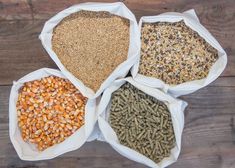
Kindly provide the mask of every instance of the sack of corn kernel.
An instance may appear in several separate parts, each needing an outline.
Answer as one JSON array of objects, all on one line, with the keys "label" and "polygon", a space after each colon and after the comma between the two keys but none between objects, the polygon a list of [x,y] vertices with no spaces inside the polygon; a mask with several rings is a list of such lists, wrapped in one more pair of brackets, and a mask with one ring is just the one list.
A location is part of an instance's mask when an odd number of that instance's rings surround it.
[{"label": "sack of corn kernel", "polygon": [[184,114],[183,112],[188,103],[174,98],[158,90],[140,84],[136,82],[131,78],[126,78],[117,80],[108,88],[104,92],[98,107],[98,123],[105,142],[108,142],[114,149],[122,155],[132,160],[146,165],[150,167],[162,168],[167,166],[176,161],[179,155],[181,147],[181,137],[184,125]]},{"label": "sack of corn kernel", "polygon": [[136,63],[132,69],[132,75],[136,81],[151,87],[162,89],[165,92],[177,97],[183,95],[191,93],[213,82],[222,73],[226,66],[227,62],[227,55],[223,49],[217,41],[200,22],[194,10],[190,10],[183,13],[170,12],[154,16],[145,16],[140,19],[139,26],[141,34],[141,48],[140,57],[137,64]]},{"label": "sack of corn kernel", "polygon": [[125,76],[133,65],[137,62],[140,44],[139,40],[139,31],[135,16],[132,13],[124,4],[120,2],[114,3],[84,3],[72,6],[60,12],[45,23],[44,27],[39,37],[41,40],[43,46],[53,60],[62,72],[75,86],[79,87],[84,96],[90,98],[96,98],[102,93],[104,89],[108,87],[114,80]]},{"label": "sack of corn kernel", "polygon": [[75,150],[82,146],[88,138],[93,130],[96,121],[95,106],[95,100],[91,100],[83,97],[79,90],[58,70],[43,68],[29,74],[14,82],[11,90],[9,102],[9,125],[10,139],[19,157],[23,160],[41,160],[50,159],[67,152]]}]

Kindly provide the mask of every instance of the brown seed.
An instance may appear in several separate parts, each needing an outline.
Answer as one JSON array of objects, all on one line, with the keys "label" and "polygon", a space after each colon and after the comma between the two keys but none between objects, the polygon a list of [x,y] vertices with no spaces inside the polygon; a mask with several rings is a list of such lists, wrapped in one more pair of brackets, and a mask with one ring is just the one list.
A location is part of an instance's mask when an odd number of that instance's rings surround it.
[{"label": "brown seed", "polygon": [[139,73],[147,76],[157,78],[162,80],[168,84],[174,85],[189,81],[201,79],[205,78],[208,74],[210,69],[215,62],[218,58],[218,51],[208,44],[199,34],[188,27],[183,20],[179,22],[171,23],[166,22],[146,23],[142,24],[141,35],[141,56],[139,69]]},{"label": "brown seed", "polygon": [[[129,46],[129,20],[110,13],[108,12],[80,11],[70,15],[62,20],[53,30],[52,43],[52,47],[55,52],[60,60],[69,71],[79,79],[87,86],[96,91],[98,90],[100,86],[107,77],[114,71],[116,67],[127,59],[128,52]],[[77,104],[80,106],[80,103]]]}]

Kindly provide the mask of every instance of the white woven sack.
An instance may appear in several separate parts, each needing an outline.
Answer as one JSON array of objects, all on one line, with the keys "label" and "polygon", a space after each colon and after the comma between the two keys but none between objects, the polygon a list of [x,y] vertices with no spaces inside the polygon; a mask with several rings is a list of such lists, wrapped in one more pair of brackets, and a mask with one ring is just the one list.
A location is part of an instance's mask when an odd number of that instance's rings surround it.
[{"label": "white woven sack", "polygon": [[144,76],[144,75],[138,73],[140,54],[138,60],[138,61],[133,67],[131,71],[133,78],[137,81],[148,86],[161,89],[165,92],[166,92],[176,97],[194,92],[199,89],[203,87],[204,87],[212,82],[217,78],[218,78],[225,68],[227,63],[227,56],[225,52],[218,42],[217,41],[209,32],[206,28],[202,26],[194,10],[193,9],[183,13],[169,12],[165,13],[155,16],[145,16],[140,19],[139,25],[139,29],[141,30],[142,24],[146,22],[150,23],[159,22],[177,22],[181,20],[184,20],[185,24],[195,31],[202,37],[212,46],[218,51],[219,58],[211,68],[207,77],[203,79],[186,82],[176,85],[169,85],[165,83],[161,80],[156,78]]},{"label": "white woven sack", "polygon": [[50,159],[67,152],[75,150],[82,146],[86,141],[90,135],[94,127],[95,123],[97,119],[95,111],[96,104],[95,100],[88,99],[87,103],[85,107],[85,124],[80,128],[73,134],[61,143],[54,145],[41,152],[37,150],[35,145],[24,142],[21,135],[20,129],[18,126],[17,115],[16,104],[18,97],[18,92],[25,82],[36,80],[45,77],[53,75],[58,77],[65,78],[60,71],[52,69],[44,68],[33,72],[23,77],[17,81],[13,83],[10,95],[9,104],[9,125],[10,139],[19,157],[23,160],[27,160],[32,161]]},{"label": "white woven sack", "polygon": [[[171,164],[176,161],[179,155],[181,148],[181,137],[184,125],[184,114],[183,112],[187,104],[186,102],[176,99],[166,94],[159,90],[148,87],[144,85],[139,84],[131,78],[127,78],[123,79],[116,80],[109,88],[107,88],[104,92],[98,107],[98,123],[105,142],[106,140],[114,149],[122,155],[130,159],[135,161],[146,165],[150,167],[161,168],[165,167]],[[121,86],[127,82],[128,82],[140,90],[149,95],[165,103],[170,111],[174,130],[176,141],[176,145],[171,151],[170,156],[164,159],[158,164],[153,161],[145,156],[130,148],[122,145],[119,142],[116,134],[108,122],[110,105],[111,101],[111,97],[112,93],[121,87]]]},{"label": "white woven sack", "polygon": [[[114,3],[84,3],[72,6],[60,12],[53,17],[45,23],[44,27],[39,37],[41,40],[43,46],[49,55],[59,68],[62,72],[75,86],[79,88],[84,95],[89,98],[95,98],[99,96],[103,91],[106,88],[116,79],[121,77],[125,77],[128,72],[133,65],[137,62],[140,46],[139,35],[139,31],[135,16],[132,13],[124,4],[120,2]],[[80,11],[80,10],[99,11],[107,11],[111,13],[125,18],[130,21],[130,39],[128,55],[127,60],[120,64],[109,76],[102,84],[95,94],[93,90],[92,90],[84,85],[83,82],[78,79],[71,73],[66,69],[52,49],[52,45],[51,43],[53,28],[58,25],[61,20],[67,16],[73,13]]]}]

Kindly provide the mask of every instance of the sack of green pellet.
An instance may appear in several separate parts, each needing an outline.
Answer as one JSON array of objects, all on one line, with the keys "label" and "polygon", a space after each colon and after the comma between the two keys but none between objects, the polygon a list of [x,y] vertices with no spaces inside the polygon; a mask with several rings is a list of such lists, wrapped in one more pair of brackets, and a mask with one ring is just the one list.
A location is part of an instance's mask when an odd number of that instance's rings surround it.
[{"label": "sack of green pellet", "polygon": [[114,149],[122,155],[132,160],[146,165],[150,167],[162,168],[167,166],[176,161],[179,155],[181,147],[181,137],[184,125],[184,110],[188,103],[172,97],[159,90],[152,88],[146,86],[138,83],[131,78],[126,78],[117,80],[109,87],[104,92],[98,107],[98,122],[102,135],[100,139],[105,141],[111,145]]},{"label": "sack of green pellet", "polygon": [[[117,2],[115,3],[83,3],[72,6],[58,13],[46,22],[39,37],[46,51],[62,72],[74,85],[78,87],[85,96],[89,98],[97,98],[103,91],[106,88],[117,78],[125,77],[128,72],[137,61],[140,44],[139,40],[139,34],[138,25],[135,17],[131,11],[121,2]],[[94,12],[104,12],[97,14],[102,18],[98,18],[99,26],[103,26],[105,29],[106,23],[100,23],[107,14],[107,18],[114,16],[116,20],[122,18],[128,21],[129,29],[128,27],[129,35],[125,36],[120,35],[125,31],[118,30],[119,26],[113,26],[109,24],[107,27],[112,31],[118,32],[111,35],[107,33],[102,35],[103,30],[91,30],[95,32],[89,32],[94,25],[89,25],[90,27],[82,30],[88,32],[84,33],[74,32],[81,30],[78,28],[83,26],[82,21],[76,24],[73,21],[75,17],[81,18],[87,14],[89,19],[86,19],[87,23],[90,20],[93,24],[95,21],[91,19],[94,18]],[[107,47],[109,44],[105,44],[100,43],[95,45],[90,45],[102,38],[107,38],[112,41],[118,41],[122,42],[124,37],[127,37],[128,41],[128,45],[121,44],[119,45],[114,45]],[[67,21],[72,20],[74,28],[71,32],[65,31],[59,33],[54,32],[61,24],[65,22],[64,19]],[[53,40],[54,35],[58,36],[54,37],[63,41],[57,42],[56,47],[60,51],[56,52],[53,47]],[[86,41],[74,42],[73,36],[77,39],[81,39],[81,36],[85,36],[89,35]],[[113,47],[116,50],[110,54],[104,54],[109,47]],[[92,35],[99,36],[97,35],[102,34],[96,39],[92,39]],[[125,59],[120,61],[118,57],[124,55]],[[98,48],[93,54],[91,47]],[[63,32],[63,37],[67,35],[72,37],[66,38],[62,38],[62,34]],[[106,56],[105,58],[101,58],[95,54]],[[123,52],[123,48],[125,48],[126,54],[119,54]],[[104,62],[108,60],[110,61],[105,66]],[[79,57],[78,60],[74,61],[75,57]],[[111,56],[112,54],[116,56],[113,59]],[[97,84],[100,83],[99,86],[92,86]],[[101,66],[104,70],[99,70]],[[61,29],[65,28],[63,24]],[[71,26],[65,27],[70,29]],[[106,70],[109,66],[110,70]],[[102,76],[103,80],[99,80]],[[90,53],[87,55],[83,53]],[[95,90],[91,87],[97,88]],[[99,49],[100,46],[103,50]],[[84,45],[88,45],[85,48]],[[80,65],[83,61],[83,65]],[[93,64],[90,67],[89,64]],[[98,64],[95,67],[94,64]],[[76,15],[79,11],[80,13]],[[107,40],[103,42],[107,42]]]},{"label": "sack of green pellet", "polygon": [[[68,113],[69,108],[74,107],[79,105],[72,105],[81,95],[78,89],[73,86],[61,72],[57,70],[47,68],[43,68],[35,71],[14,82],[11,90],[9,102],[9,129],[10,139],[20,159],[32,161],[51,159],[67,152],[75,150],[81,147],[86,142],[94,128],[97,119],[95,111],[96,103],[94,99],[89,99],[83,104],[82,117],[82,124],[78,124],[81,120],[78,123],[77,116],[82,113],[78,108]],[[69,100],[68,104],[65,107],[65,101],[60,104],[60,98],[64,100]],[[72,94],[68,94],[69,86],[73,87],[71,90],[73,90]],[[52,78],[58,79],[58,84],[53,83]],[[76,95],[75,99],[71,101],[72,95]],[[42,145],[47,144],[46,148],[40,148]],[[68,83],[62,88],[62,82]],[[48,85],[40,85],[41,81]],[[44,96],[48,94],[53,95],[48,97]],[[31,88],[32,85],[37,86]]]},{"label": "sack of green pellet", "polygon": [[133,66],[132,71],[132,75],[135,80],[145,85],[156,88],[161,89],[165,92],[177,97],[181,95],[192,93],[201,88],[206,86],[218,78],[225,68],[227,63],[227,56],[224,50],[217,41],[200,22],[194,10],[190,10],[183,13],[169,12],[154,16],[145,16],[140,19],[139,25],[139,29],[141,33],[141,51],[139,57],[138,63]]}]

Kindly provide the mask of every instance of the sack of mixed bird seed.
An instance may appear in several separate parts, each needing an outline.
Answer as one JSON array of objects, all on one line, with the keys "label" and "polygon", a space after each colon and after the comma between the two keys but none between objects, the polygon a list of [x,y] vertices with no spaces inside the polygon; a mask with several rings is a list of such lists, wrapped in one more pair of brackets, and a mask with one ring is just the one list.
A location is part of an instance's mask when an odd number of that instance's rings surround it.
[{"label": "sack of mixed bird seed", "polygon": [[89,137],[94,129],[97,120],[96,109],[96,99],[87,99],[82,96],[80,92],[60,71],[47,68],[42,68],[31,73],[14,82],[11,91],[9,101],[9,133],[10,139],[20,159],[31,161],[52,159],[67,152],[75,150],[81,147],[85,142],[91,138]]},{"label": "sack of mixed bird seed", "polygon": [[75,86],[79,88],[84,95],[89,98],[96,98],[102,93],[104,89],[110,85],[115,79],[125,77],[133,65],[137,62],[140,44],[139,37],[139,31],[136,19],[132,12],[121,2],[114,3],[83,3],[72,6],[58,13],[46,22],[39,37],[46,51],[62,72]]},{"label": "sack of mixed bird seed", "polygon": [[141,34],[141,50],[138,62],[132,69],[132,75],[135,80],[145,85],[152,87],[161,89],[165,92],[177,97],[178,96],[191,93],[207,85],[215,80],[222,73],[226,66],[227,62],[227,55],[223,49],[217,41],[200,22],[196,15],[194,10],[190,10],[183,13],[170,12],[154,16],[145,16],[140,19],[139,26]]},{"label": "sack of mixed bird seed", "polygon": [[181,147],[181,137],[184,125],[184,114],[183,112],[188,103],[174,98],[160,91],[135,82],[132,78],[118,79],[109,87],[104,92],[98,107],[98,122],[104,141],[108,142],[117,152],[126,157],[137,162],[142,163],[150,167],[162,168],[167,166],[176,161],[179,155]]}]

